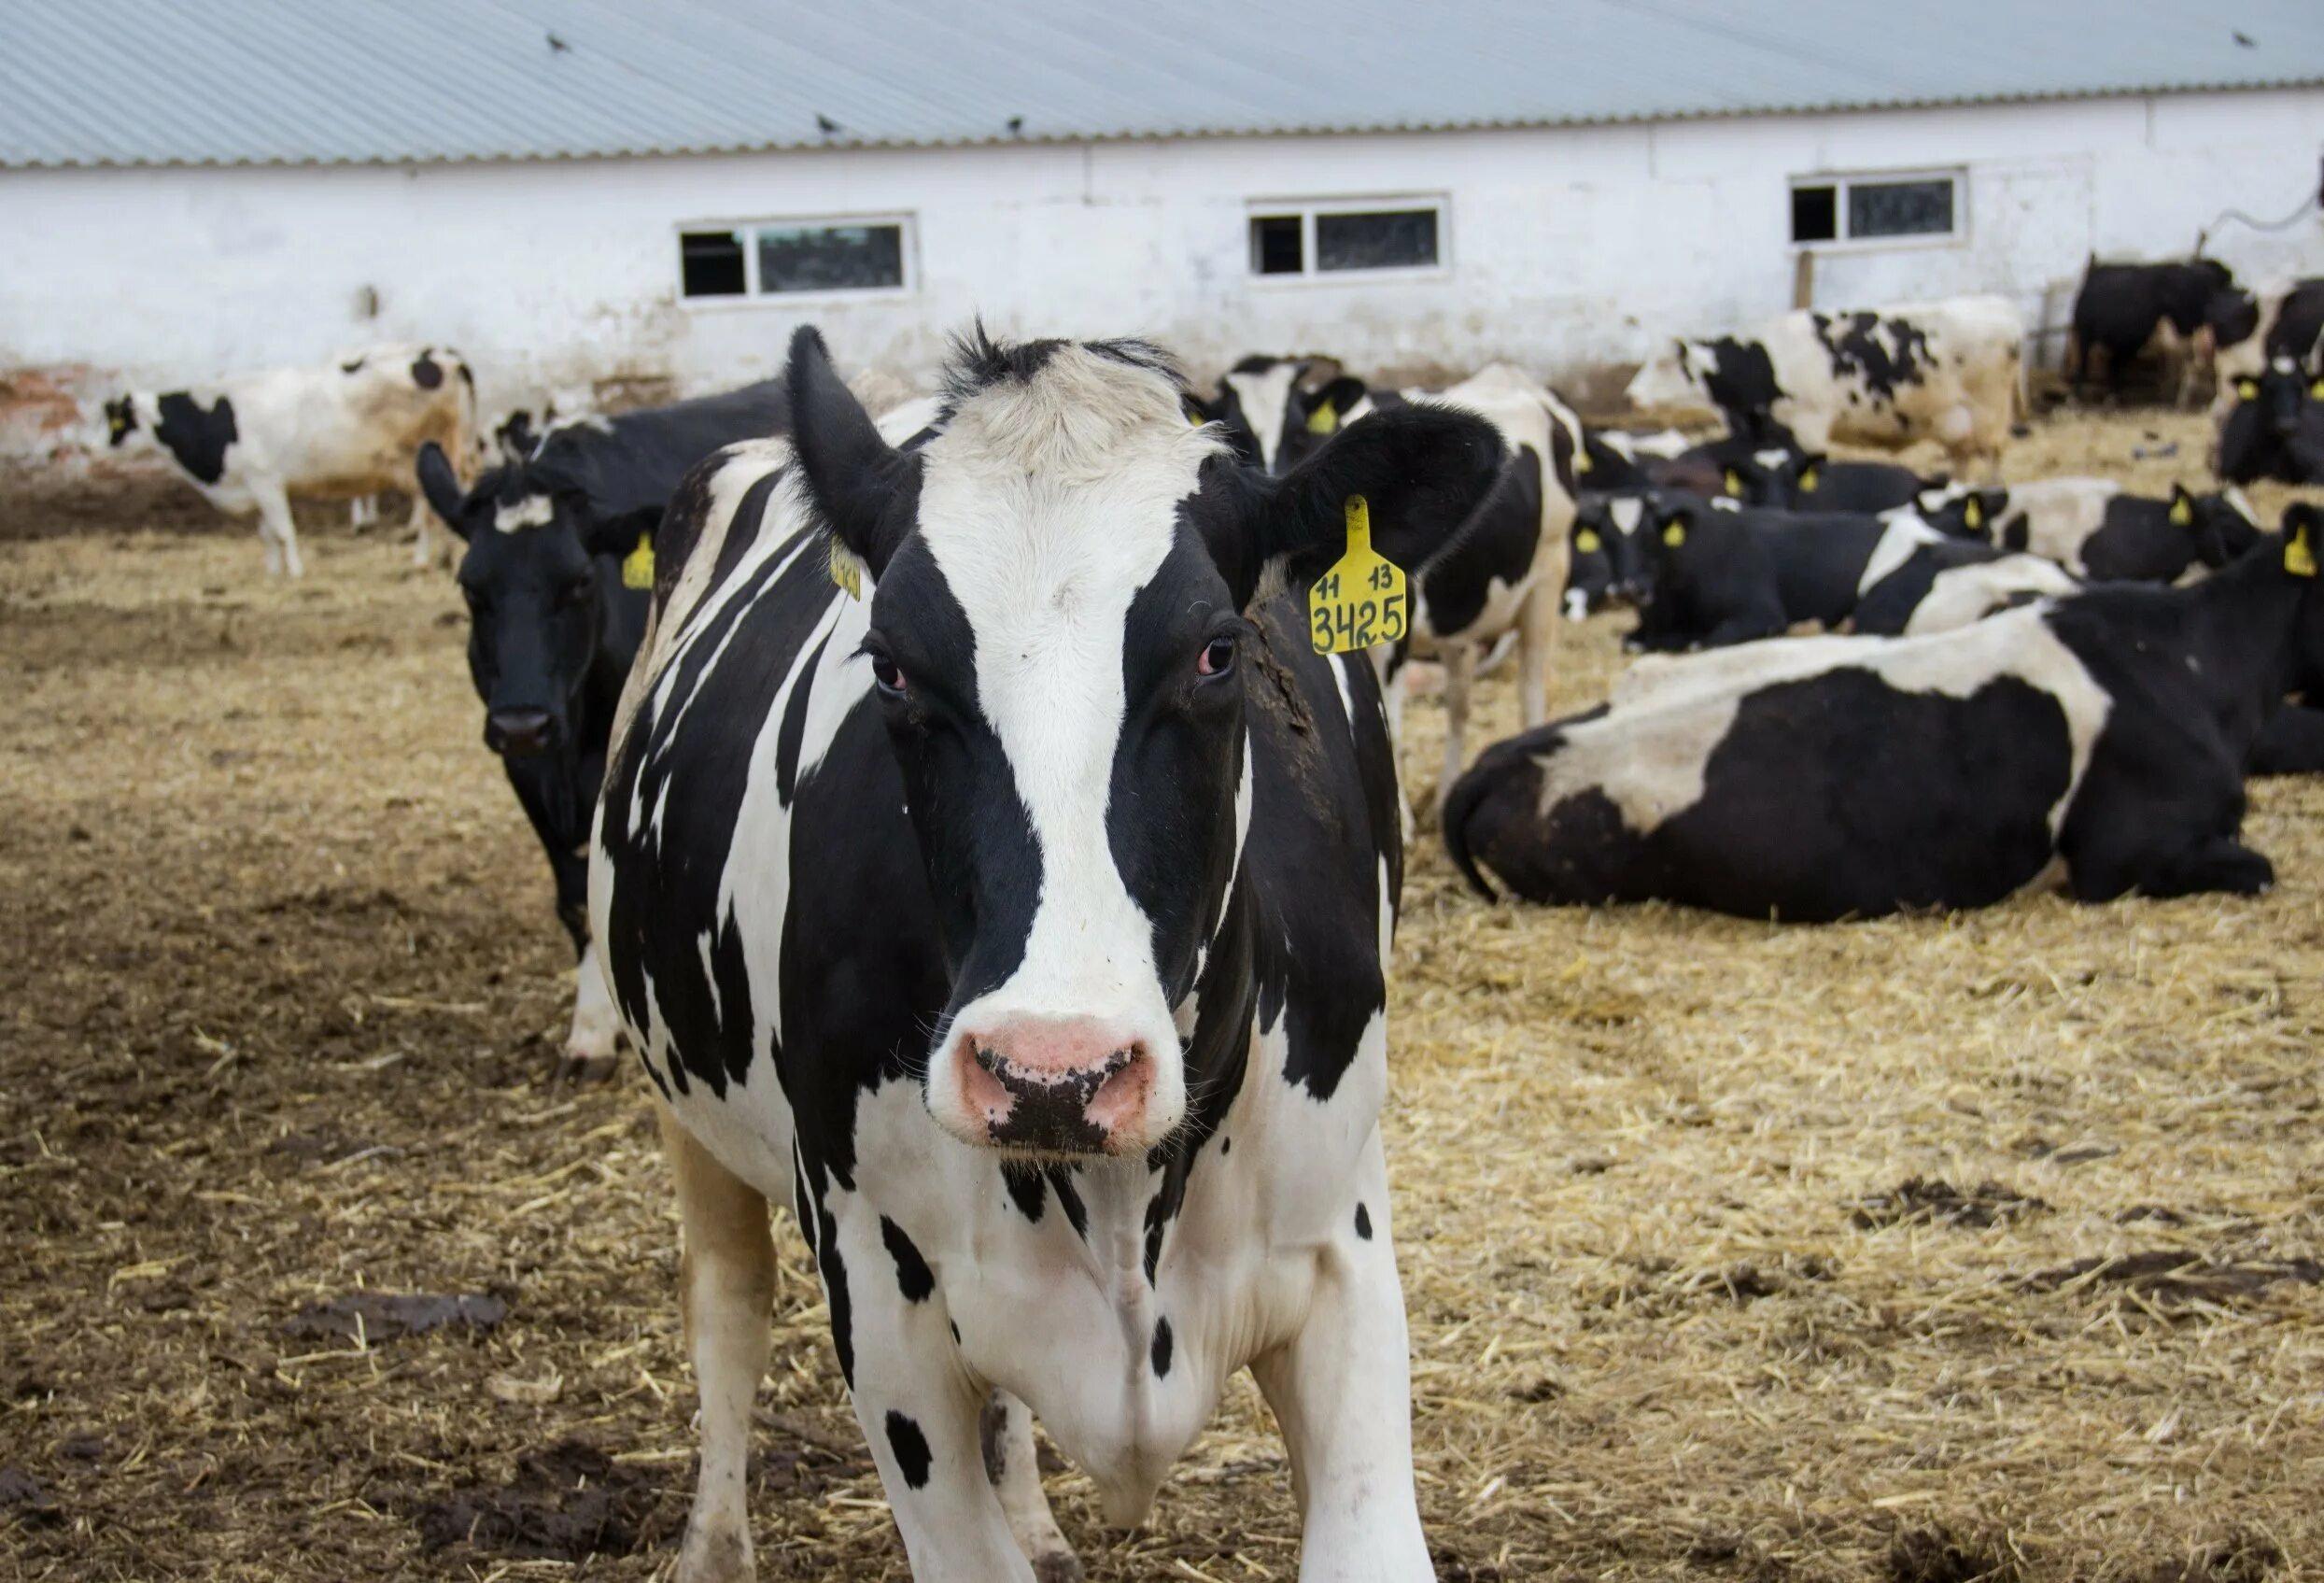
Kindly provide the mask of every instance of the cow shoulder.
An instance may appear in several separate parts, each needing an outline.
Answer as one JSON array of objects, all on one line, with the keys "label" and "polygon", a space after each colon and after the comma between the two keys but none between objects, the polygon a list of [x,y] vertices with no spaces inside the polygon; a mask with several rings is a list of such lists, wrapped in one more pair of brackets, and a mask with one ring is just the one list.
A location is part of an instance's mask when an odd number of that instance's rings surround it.
[{"label": "cow shoulder", "polygon": [[230,399],[222,394],[206,409],[188,391],[172,391],[158,397],[155,436],[187,473],[204,485],[216,485],[224,476],[228,450],[240,439],[234,408]]}]

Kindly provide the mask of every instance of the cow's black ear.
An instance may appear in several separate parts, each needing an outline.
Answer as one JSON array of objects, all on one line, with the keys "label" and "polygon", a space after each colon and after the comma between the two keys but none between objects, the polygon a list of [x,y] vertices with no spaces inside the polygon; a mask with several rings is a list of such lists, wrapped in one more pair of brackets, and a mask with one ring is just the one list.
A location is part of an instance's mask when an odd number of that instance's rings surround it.
[{"label": "cow's black ear", "polygon": [[920,459],[891,448],[855,396],[837,375],[819,332],[803,325],[792,336],[787,375],[795,445],[809,497],[828,530],[878,578],[914,525],[921,474]]},{"label": "cow's black ear", "polygon": [[2181,484],[2174,483],[2168,513],[2168,520],[2173,526],[2184,529],[2192,529],[2198,522],[2197,499]]},{"label": "cow's black ear", "polygon": [[436,441],[424,442],[417,453],[416,470],[420,490],[433,511],[448,529],[465,541],[471,534],[463,508],[466,497],[451,461]]},{"label": "cow's black ear", "polygon": [[1797,486],[1802,491],[1812,493],[1818,489],[1822,481],[1822,472],[1828,459],[1824,452],[1808,452],[1801,455],[1796,465],[1796,475]]},{"label": "cow's black ear", "polygon": [[666,504],[655,502],[602,519],[588,517],[581,536],[585,549],[592,555],[631,556],[643,542],[649,547],[665,514]]},{"label": "cow's black ear", "polygon": [[1368,389],[1362,380],[1350,375],[1341,375],[1330,381],[1311,400],[1309,410],[1311,428],[1328,412],[1331,416],[1331,427],[1317,431],[1330,432],[1345,421],[1348,412],[1367,397]]},{"label": "cow's black ear", "polygon": [[1218,420],[1219,416],[1214,404],[1190,390],[1181,390],[1181,410],[1186,414],[1190,425],[1197,426]]},{"label": "cow's black ear", "polygon": [[1377,416],[1340,431],[1285,476],[1264,480],[1247,468],[1234,471],[1242,491],[1240,524],[1222,536],[1258,546],[1254,557],[1211,534],[1213,551],[1243,607],[1278,582],[1302,585],[1327,571],[1346,550],[1345,507],[1349,497],[1361,496],[1367,503],[1373,550],[1409,572],[1416,570],[1448,544],[1500,484],[1507,453],[1498,429],[1478,415],[1423,402]]}]

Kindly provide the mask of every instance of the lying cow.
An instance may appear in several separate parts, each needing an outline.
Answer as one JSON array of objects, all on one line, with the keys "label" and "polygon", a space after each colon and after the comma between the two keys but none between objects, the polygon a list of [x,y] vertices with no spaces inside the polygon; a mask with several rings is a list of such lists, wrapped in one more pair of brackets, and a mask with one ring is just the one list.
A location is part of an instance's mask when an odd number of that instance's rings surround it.
[{"label": "lying cow", "polygon": [[917,1577],[1032,1580],[1077,1575],[1041,1494],[1025,1406],[1093,1479],[1109,1522],[1133,1526],[1236,1371],[1249,1365],[1287,1435],[1308,1577],[1432,1578],[1412,1480],[1406,1338],[1378,1122],[1387,1077],[1384,976],[1402,865],[1396,770],[1370,663],[1311,652],[1303,589],[1344,553],[1344,505],[1363,496],[1379,552],[1416,567],[1500,478],[1503,447],[1486,421],[1420,404],[1356,424],[1282,477],[1239,463],[1217,428],[1189,425],[1164,356],[1141,343],[963,344],[934,431],[898,448],[838,381],[812,330],[792,342],[793,439],[735,447],[697,471],[664,530],[652,641],[628,686],[591,855],[590,912],[620,1011],[657,1094],[684,1230],[683,1304],[700,1392],[701,1472],[676,1575],[688,1582],[752,1576],[746,1467],[776,1272],[768,1206],[792,1206],[818,1263],[838,1360]]},{"label": "lying cow", "polygon": [[1652,651],[1723,646],[1777,635],[1802,622],[1836,628],[1852,614],[1863,596],[1921,545],[1941,543],[1947,535],[1908,510],[1881,517],[1857,514],[1795,514],[1720,505],[1667,496],[1654,512],[1649,524],[1652,592],[1628,645]]},{"label": "lying cow", "polygon": [[2197,565],[2214,570],[2245,554],[2261,531],[2238,489],[2200,497],[2176,485],[2168,500],[2130,495],[2110,479],[2064,477],[2011,486],[1994,520],[1994,540],[2002,548],[2042,556],[2080,577],[2104,581],[2175,582]]},{"label": "lying cow", "polygon": [[2324,375],[2311,372],[2289,355],[2278,355],[2260,375],[2238,377],[2232,388],[2236,403],[2218,431],[2217,470],[2221,477],[2238,485],[2268,480],[2292,484],[2324,483]]},{"label": "lying cow", "polygon": [[2218,470],[2218,435],[2238,401],[2237,387],[2243,380],[2258,380],[2275,357],[2288,357],[2307,372],[2324,372],[2324,356],[2319,356],[2319,343],[2324,341],[2324,278],[2271,281],[2256,291],[2236,290],[2215,300],[2208,332],[2215,345],[2214,367],[2217,377],[2210,415],[2214,434],[2210,462]]},{"label": "lying cow", "polygon": [[1646,544],[1651,498],[1645,494],[1585,494],[1581,497],[1571,530],[1570,560],[1563,610],[1567,619],[1578,621],[1590,613],[1617,605],[1641,605],[1650,597],[1653,559]]},{"label": "lying cow", "polygon": [[1709,403],[1725,412],[1731,434],[1756,446],[1793,445],[1808,452],[1825,452],[1835,439],[1892,450],[1929,438],[1943,445],[1958,473],[1979,462],[1993,476],[2021,401],[2023,320],[2013,304],[2001,297],[1965,297],[1872,311],[1828,313],[1802,309],[1769,321],[1744,338],[1678,342],[1641,367],[1627,391],[1634,404]]},{"label": "lying cow", "polygon": [[[380,346],[349,355],[319,368],[295,367],[230,376],[214,385],[167,392],[133,391],[105,403],[110,446],[116,450],[158,449],[218,509],[232,516],[257,515],[267,572],[303,575],[290,497],[362,501],[386,488],[408,488],[418,448],[432,443],[464,462],[472,456],[475,409],[472,373],[458,354],[441,347]],[[413,502],[414,564],[426,566],[430,559],[426,504]],[[351,514],[359,527],[367,515],[359,503]]]},{"label": "lying cow", "polygon": [[2169,384],[2184,404],[2191,374],[2206,349],[2204,332],[2217,319],[2217,304],[2238,295],[2232,271],[2224,263],[2205,259],[2166,263],[2102,263],[2092,255],[2075,299],[2066,362],[2073,397],[2079,403],[2092,360],[2102,357],[2109,399],[2120,397],[2124,371],[2153,344],[2157,344]]},{"label": "lying cow", "polygon": [[1823,454],[1779,449],[1735,459],[1728,465],[1724,482],[1726,493],[1751,505],[1802,512],[1839,512],[1877,514],[1914,503],[1925,491],[1944,488],[1949,481],[1945,477],[1924,478],[1908,468],[1885,463],[1834,461]]},{"label": "lying cow", "polygon": [[2036,598],[2071,596],[2081,590],[2081,582],[2052,560],[2035,555],[2002,550],[1977,540],[1948,536],[1914,546],[1902,562],[1865,588],[1850,618],[1850,629],[1858,634],[1915,636],[1955,629]]},{"label": "lying cow", "polygon": [[1529,900],[1579,905],[1662,898],[1754,918],[1815,922],[1918,909],[1987,906],[2037,882],[2057,862],[2079,899],[2265,890],[2273,867],[2239,841],[2246,759],[2296,670],[2324,660],[2324,600],[2317,595],[2318,511],[2301,504],[2250,555],[2193,587],[2111,587],[2013,611],[1931,638],[1795,640],[1671,666],[1643,696],[1496,744],[1453,791],[1443,828],[1453,858],[1473,885],[1490,895],[1486,871]]},{"label": "lying cow", "polygon": [[564,1059],[573,1076],[602,1076],[614,1059],[618,1028],[587,927],[586,840],[616,703],[641,641],[655,555],[656,526],[680,482],[696,462],[730,442],[787,428],[788,402],[780,381],[734,392],[551,429],[528,457],[495,467],[464,490],[444,450],[423,445],[416,469],[422,497],[466,544],[457,575],[470,612],[469,664],[476,692],[486,707],[485,744],[497,755],[548,857],[556,886],[557,913],[580,956],[577,996]]}]

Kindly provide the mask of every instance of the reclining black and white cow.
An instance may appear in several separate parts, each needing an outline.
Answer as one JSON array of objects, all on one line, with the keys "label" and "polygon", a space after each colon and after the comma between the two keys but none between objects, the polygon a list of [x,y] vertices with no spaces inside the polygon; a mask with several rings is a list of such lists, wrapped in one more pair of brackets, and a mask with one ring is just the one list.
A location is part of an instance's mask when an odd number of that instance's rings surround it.
[{"label": "reclining black and white cow", "polygon": [[1731,459],[1726,468],[1725,493],[1748,505],[1800,512],[1880,513],[1912,504],[1929,491],[1945,489],[1950,481],[1946,477],[1924,478],[1908,468],[1885,463],[1834,461],[1823,454],[1780,449]]},{"label": "reclining black and white cow", "polygon": [[580,956],[576,1004],[564,1058],[575,1076],[600,1076],[615,1058],[618,1026],[587,927],[587,837],[617,700],[643,633],[658,521],[680,480],[702,458],[738,439],[777,431],[787,425],[786,389],[772,381],[730,393],[554,428],[537,439],[529,455],[492,469],[464,490],[447,456],[432,443],[422,447],[416,472],[422,496],[466,545],[457,574],[471,617],[469,661],[475,690],[486,707],[485,743],[497,756],[548,857],[555,880],[557,913]]},{"label": "reclining black and white cow", "polygon": [[1978,463],[1993,477],[2021,403],[2023,320],[2015,304],[2001,297],[1965,297],[1870,311],[1796,311],[1763,324],[1747,336],[1676,342],[1643,365],[1627,391],[1631,402],[1641,405],[1709,403],[1725,412],[1731,435],[1756,447],[1793,445],[1809,452],[1826,452],[1834,438],[1893,450],[1926,438],[1944,445],[1957,473]]},{"label": "reclining black and white cow", "polygon": [[2238,403],[2237,385],[2244,380],[2257,380],[2277,357],[2289,358],[2301,370],[2324,373],[2324,278],[2311,277],[2271,281],[2253,291],[2236,290],[2214,301],[2211,332],[2217,347],[2213,359],[2217,383],[2210,413],[2214,432],[2211,464],[2218,471],[2217,435]]},{"label": "reclining black and white cow", "polygon": [[2176,485],[2167,500],[2131,494],[2111,479],[2063,476],[2010,486],[1990,514],[1993,538],[2001,548],[2043,556],[2082,578],[2103,581],[2175,582],[2198,565],[2215,570],[2242,556],[2262,531],[2238,489],[2199,497]]},{"label": "reclining black and white cow", "polygon": [[1316,656],[1299,591],[1342,555],[1347,498],[1366,498],[1376,548],[1412,567],[1495,486],[1503,446],[1487,422],[1422,404],[1357,423],[1282,477],[1239,463],[1215,427],[1188,425],[1169,362],[1142,343],[964,343],[931,431],[882,434],[832,373],[819,336],[802,330],[791,350],[793,439],[734,447],[692,475],[662,531],[653,634],[626,696],[592,852],[590,912],[619,1009],[661,1101],[685,1231],[684,1303],[702,1404],[702,1470],[678,1573],[688,1583],[752,1576],[744,1466],[775,1276],[767,1207],[792,1204],[819,1262],[838,1353],[917,1577],[986,1581],[1076,1575],[1041,1495],[1023,1402],[1095,1481],[1109,1520],[1134,1523],[1235,1371],[1250,1365],[1284,1427],[1304,1519],[1305,1576],[1430,1578],[1413,1491],[1405,1336],[1378,1122],[1387,1079],[1384,968],[1401,885],[1400,799],[1382,705],[1367,657]]},{"label": "reclining black and white cow", "polygon": [[[231,516],[257,515],[267,572],[303,575],[291,497],[354,501],[358,525],[366,517],[362,503],[385,488],[409,488],[415,455],[423,445],[435,444],[467,465],[472,452],[475,406],[472,373],[458,353],[440,347],[379,345],[316,367],[281,368],[229,376],[212,385],[165,392],[132,391],[105,403],[109,445],[116,451],[157,450],[218,509]],[[427,507],[413,502],[414,564],[430,563]]]},{"label": "reclining black and white cow", "polygon": [[2218,431],[2216,466],[2220,477],[2237,485],[2267,480],[2294,484],[2324,483],[2324,373],[2313,372],[2289,355],[2277,355],[2260,375],[2237,377],[2232,389],[2236,401]]},{"label": "reclining black and white cow", "polygon": [[2192,587],[2115,585],[2001,614],[1933,638],[1796,639],[1653,667],[1597,717],[1575,717],[1494,746],[1454,791],[1444,829],[1456,864],[1483,891],[1487,871],[1530,900],[1584,905],[1659,898],[1753,918],[1820,922],[1910,909],[1983,907],[2035,883],[2061,863],[2071,893],[2082,900],[2266,889],[2273,867],[2239,840],[2247,760],[2290,684],[2324,662],[2324,602],[2317,573],[2324,514],[2300,504],[2244,558]]}]

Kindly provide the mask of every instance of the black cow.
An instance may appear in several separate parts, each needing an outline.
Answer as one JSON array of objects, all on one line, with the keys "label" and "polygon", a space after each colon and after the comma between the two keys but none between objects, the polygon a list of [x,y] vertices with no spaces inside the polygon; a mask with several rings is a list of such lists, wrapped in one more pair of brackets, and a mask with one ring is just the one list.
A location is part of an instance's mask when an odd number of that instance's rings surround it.
[{"label": "black cow", "polygon": [[1806,512],[1880,513],[1914,503],[1924,491],[1943,488],[1950,480],[1944,475],[1925,479],[1908,468],[1884,463],[1832,461],[1824,454],[1781,451],[1771,454],[1756,453],[1731,460],[1726,492],[1751,505]]},{"label": "black cow", "polygon": [[1221,377],[1211,398],[1188,397],[1192,417],[1220,425],[1240,458],[1270,473],[1287,473],[1306,458],[1346,421],[1382,404],[1380,397],[1393,394],[1370,392],[1362,381],[1344,374],[1338,360],[1316,353],[1302,357],[1247,356]]},{"label": "black cow", "polygon": [[1995,542],[2003,548],[2043,556],[2079,576],[2097,581],[2175,582],[2197,564],[2216,570],[2245,554],[2261,531],[2238,490],[2198,496],[2176,485],[2168,500],[2127,494],[2110,480],[2063,478],[2038,481],[2010,489],[1995,516]]},{"label": "black cow", "polygon": [[416,474],[427,502],[466,544],[458,576],[471,614],[469,661],[475,688],[486,708],[485,742],[497,755],[547,855],[556,883],[557,913],[581,956],[578,996],[565,1059],[576,1075],[601,1075],[614,1059],[617,1026],[589,936],[586,915],[586,841],[616,702],[641,637],[655,566],[655,527],[673,490],[693,464],[727,443],[787,427],[787,395],[780,381],[728,393],[552,429],[527,458],[494,467],[463,491],[443,449],[422,446]]},{"label": "black cow", "polygon": [[2267,480],[2294,484],[2324,482],[2324,376],[2311,373],[2289,356],[2276,356],[2260,375],[2238,377],[2232,388],[2236,402],[2219,429],[2218,468],[2220,476],[2237,485]]},{"label": "black cow", "polygon": [[2245,558],[2191,588],[2121,584],[2011,612],[1930,639],[1805,639],[1661,666],[1598,716],[1570,718],[1492,747],[1454,790],[1443,828],[1456,864],[1486,895],[1486,871],[1530,900],[1576,905],[1663,898],[1757,919],[1824,921],[1916,909],[1989,906],[2035,883],[2059,859],[2077,898],[2261,892],[2273,882],[2272,865],[2239,841],[2247,757],[2294,673],[2324,659],[2324,602],[2317,579],[2319,513],[2303,504]]},{"label": "black cow", "polygon": [[1653,509],[1653,496],[1643,493],[1584,494],[1580,498],[1571,534],[1571,551],[1566,587],[1564,611],[1569,619],[1578,620],[1590,612],[1620,605],[1639,606],[1650,596],[1653,558],[1647,548],[1648,519]]},{"label": "black cow", "polygon": [[915,1572],[923,1578],[1026,1579],[1074,1575],[1041,1496],[1023,1400],[1093,1479],[1109,1521],[1131,1527],[1243,1365],[1275,1404],[1302,1499],[1309,1576],[1431,1577],[1413,1491],[1405,1343],[1377,1121],[1387,1077],[1384,972],[1402,869],[1396,770],[1368,657],[1311,651],[1305,587],[1344,554],[1346,502],[1364,498],[1377,551],[1416,567],[1500,476],[1503,445],[1484,418],[1419,403],[1353,425],[1280,477],[1239,463],[1218,429],[1186,423],[1181,385],[1162,354],[1138,342],[963,344],[932,436],[898,448],[838,382],[811,330],[791,350],[794,445],[737,448],[700,468],[679,492],[661,579],[653,648],[633,675],[592,853],[592,914],[620,1011],[661,1102],[686,1239],[682,1279],[702,1406],[702,1465],[678,1576],[751,1576],[745,1466],[775,1271],[767,1205],[792,1204],[818,1263],[838,1359]]},{"label": "black cow", "polygon": [[2091,257],[2074,305],[2067,370],[2075,401],[2079,402],[2092,356],[2103,352],[2108,396],[2119,396],[2124,372],[2164,324],[2182,341],[2190,340],[2208,324],[2217,301],[2236,290],[2232,270],[2217,261],[2202,259],[2172,263],[2103,263]]},{"label": "black cow", "polygon": [[1880,517],[1858,514],[1793,514],[1695,502],[1665,497],[1648,524],[1652,590],[1628,645],[1659,652],[1719,646],[1781,634],[1798,622],[1818,622],[1830,629],[1848,618],[1864,594],[1922,544],[1937,542],[1943,535],[1909,511]]}]

